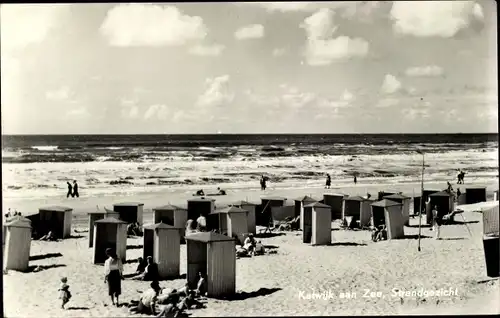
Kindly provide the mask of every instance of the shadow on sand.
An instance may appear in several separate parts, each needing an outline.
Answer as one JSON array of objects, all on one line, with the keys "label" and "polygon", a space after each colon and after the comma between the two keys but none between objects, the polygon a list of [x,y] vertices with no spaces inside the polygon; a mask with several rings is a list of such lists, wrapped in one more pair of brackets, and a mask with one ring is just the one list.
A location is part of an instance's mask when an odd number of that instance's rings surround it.
[{"label": "shadow on sand", "polygon": [[26,272],[26,273],[37,272],[53,268],[66,267],[66,265],[64,264],[53,264],[51,265],[31,265]]},{"label": "shadow on sand", "polygon": [[67,310],[89,310],[89,308],[87,307],[68,307]]},{"label": "shadow on sand", "polygon": [[263,245],[265,249],[275,249],[279,248],[279,246],[273,245]]},{"label": "shadow on sand", "polygon": [[[419,227],[423,228],[431,228],[431,225],[425,224],[421,224],[421,226]],[[418,228],[419,226],[418,224],[416,225],[407,225],[404,227],[414,228]]]},{"label": "shadow on sand", "polygon": [[259,233],[254,235],[255,238],[271,238],[273,237],[286,235],[285,233],[279,232],[270,232],[272,233],[266,232],[268,233]]},{"label": "shadow on sand", "polygon": [[127,245],[127,249],[142,249],[143,247],[143,245]]},{"label": "shadow on sand", "polygon": [[329,246],[366,246],[368,245],[364,243],[348,242],[334,242],[328,245]]},{"label": "shadow on sand", "polygon": [[281,288],[270,288],[272,289],[264,288],[260,288],[259,290],[251,292],[238,292],[235,294],[231,296],[222,299],[225,299],[223,300],[235,301],[244,300],[261,296],[266,296],[274,293],[277,291],[281,290]]},{"label": "shadow on sand", "polygon": [[465,240],[465,238],[461,237],[458,237],[454,238],[440,238],[440,240]]},{"label": "shadow on sand", "polygon": [[455,221],[451,221],[445,224],[446,225],[459,225],[472,224],[479,223],[479,221],[478,220],[470,221],[465,221],[453,220]]},{"label": "shadow on sand", "polygon": [[[402,238],[399,239],[418,239],[419,236],[417,235],[406,235]],[[430,236],[422,235],[420,235],[421,240],[422,239],[427,238],[431,238]]]},{"label": "shadow on sand", "polygon": [[78,239],[83,238],[86,236],[80,235],[71,235],[66,239]]},{"label": "shadow on sand", "polygon": [[46,253],[48,254],[44,254],[31,256],[29,258],[30,261],[33,261],[56,257],[60,257],[64,256],[60,253]]}]

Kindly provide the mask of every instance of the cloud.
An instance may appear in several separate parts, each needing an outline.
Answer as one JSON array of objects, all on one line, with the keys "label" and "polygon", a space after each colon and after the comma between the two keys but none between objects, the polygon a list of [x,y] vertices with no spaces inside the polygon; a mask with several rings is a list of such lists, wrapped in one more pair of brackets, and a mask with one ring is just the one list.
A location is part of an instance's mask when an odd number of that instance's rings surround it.
[{"label": "cloud", "polygon": [[283,104],[287,107],[295,109],[301,108],[315,101],[317,98],[316,94],[309,92],[301,92],[295,88],[289,88],[287,92],[282,95],[281,99]]},{"label": "cloud", "polygon": [[402,89],[402,85],[400,81],[394,76],[390,74],[386,74],[384,81],[381,88],[382,93],[387,94],[393,94],[397,92]]},{"label": "cloud", "polygon": [[435,65],[430,65],[428,66],[412,67],[408,68],[405,72],[406,76],[415,77],[435,77],[440,76],[444,74],[443,68]]},{"label": "cloud", "polygon": [[301,23],[300,28],[306,29],[307,39],[306,48],[305,52],[307,63],[312,66],[318,66],[331,64],[334,60],[344,60],[353,57],[363,57],[367,55],[369,51],[369,43],[365,40],[361,38],[351,38],[347,36],[339,36],[333,39],[332,36],[337,29],[333,22],[334,11],[327,9],[320,9]]},{"label": "cloud", "polygon": [[403,111],[406,117],[410,119],[427,118],[431,117],[430,116],[429,109],[425,108],[409,108],[411,109],[406,109]]},{"label": "cloud", "polygon": [[183,45],[191,41],[203,39],[207,36],[208,31],[201,17],[185,15],[176,7],[167,5],[145,4],[119,4],[108,11],[106,18],[100,28],[102,35],[108,39],[110,45],[122,47],[131,46],[176,46]]},{"label": "cloud", "polygon": [[70,110],[66,113],[67,117],[75,117],[80,118],[89,117],[90,115],[90,114],[86,108],[82,106],[71,110]]},{"label": "cloud", "polygon": [[154,104],[156,105],[151,105],[147,110],[144,115],[144,119],[146,119],[147,120],[156,116],[157,119],[163,120],[167,119],[168,115],[169,115],[169,111],[166,105]]},{"label": "cloud", "polygon": [[220,55],[225,48],[226,47],[224,45],[216,44],[213,45],[208,45],[210,46],[204,45],[197,45],[190,48],[188,52],[189,54],[203,56],[216,56]]},{"label": "cloud", "polygon": [[230,79],[230,75],[223,75],[221,76],[207,79],[206,81],[207,87],[206,91],[198,98],[197,102],[197,106],[202,107],[209,107],[218,106],[230,103],[234,100],[234,94],[229,90],[228,85]]},{"label": "cloud", "polygon": [[264,37],[264,28],[262,25],[258,24],[253,24],[255,25],[249,25],[241,28],[236,31],[235,31],[234,35],[236,39],[240,40],[249,39],[255,39]]},{"label": "cloud", "polygon": [[272,55],[275,57],[277,57],[285,55],[287,52],[288,51],[284,48],[277,48],[273,50]]},{"label": "cloud", "polygon": [[393,24],[393,29],[395,33],[400,34],[412,35],[418,37],[453,37],[459,31],[468,27],[473,20],[482,20],[484,16],[480,5],[472,1],[394,1],[390,14]]},{"label": "cloud", "polygon": [[48,100],[56,101],[60,101],[67,100],[69,99],[72,93],[68,86],[64,86],[56,90],[48,91],[47,91],[45,95]]},{"label": "cloud", "polygon": [[0,21],[1,35],[2,51],[6,50],[13,50],[22,48],[30,44],[42,42],[53,28],[57,25],[58,18],[68,10],[69,5],[65,4],[2,4],[0,11]]},{"label": "cloud", "polygon": [[241,4],[243,4],[260,6],[271,12],[276,11],[286,12],[303,11],[307,11],[313,9],[313,10],[317,9],[313,7],[314,4],[310,2],[246,2]]},{"label": "cloud", "polygon": [[378,101],[376,105],[374,106],[381,108],[383,108],[395,106],[399,104],[399,99],[390,97],[386,98],[384,98]]}]

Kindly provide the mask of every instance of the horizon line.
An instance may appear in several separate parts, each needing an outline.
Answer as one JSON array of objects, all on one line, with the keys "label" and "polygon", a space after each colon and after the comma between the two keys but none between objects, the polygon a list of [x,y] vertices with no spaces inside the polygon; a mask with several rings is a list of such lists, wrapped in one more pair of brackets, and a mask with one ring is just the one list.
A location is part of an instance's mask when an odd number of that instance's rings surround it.
[{"label": "horizon line", "polygon": [[70,134],[51,133],[49,134],[36,134],[32,133],[26,134],[3,134],[0,136],[72,136],[125,136],[129,135],[150,136],[158,136],[165,135],[174,136],[197,135],[218,135],[222,136],[233,135],[485,135],[485,134],[489,135],[498,134],[498,132],[448,132],[444,133],[414,132],[409,133],[401,132],[394,132],[388,133],[384,132],[380,133],[369,132],[357,133],[316,133],[311,133],[114,133],[94,134],[90,133]]}]

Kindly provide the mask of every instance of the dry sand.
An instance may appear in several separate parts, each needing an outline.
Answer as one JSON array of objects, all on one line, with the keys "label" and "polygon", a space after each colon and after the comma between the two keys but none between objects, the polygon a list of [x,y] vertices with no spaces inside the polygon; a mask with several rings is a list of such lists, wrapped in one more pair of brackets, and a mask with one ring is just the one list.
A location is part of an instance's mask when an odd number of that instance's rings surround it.
[{"label": "dry sand", "polygon": [[[427,227],[422,229],[421,253],[417,251],[417,240],[413,238],[372,243],[369,231],[354,231],[340,230],[335,222],[332,232],[332,245],[315,247],[301,243],[300,232],[287,232],[283,235],[262,239],[263,243],[276,250],[277,254],[237,259],[236,290],[248,293],[260,291],[263,295],[258,297],[248,294],[246,299],[232,301],[208,300],[207,308],[188,311],[194,316],[338,315],[423,314],[499,313],[497,304],[499,285],[498,280],[481,283],[477,282],[487,279],[482,241],[481,214],[467,210],[463,214],[473,234],[471,238],[464,224],[444,226],[441,231],[443,241],[430,238],[433,234]],[[31,257],[61,253],[61,255],[30,261],[30,265],[60,265],[35,273],[21,273],[10,271],[4,277],[4,307],[6,317],[56,317],[67,316],[84,317],[129,316],[127,309],[108,306],[107,286],[103,280],[103,267],[91,264],[92,249],[88,248],[88,232],[73,234],[78,237],[58,242],[32,241]],[[191,195],[168,190],[163,197],[146,193],[132,197],[108,197],[73,200],[59,199],[4,202],[4,207],[16,208],[25,214],[47,204],[61,204],[75,208],[73,229],[87,231],[87,212],[95,211],[95,205],[111,207],[112,203],[123,201],[139,201],[145,203],[145,223],[152,220],[151,208],[168,203],[184,203]],[[339,190],[312,189],[274,190],[266,191],[265,195],[283,195],[291,200],[305,194],[318,198],[324,193],[339,192],[350,194],[365,194],[367,190],[374,196],[378,190],[398,190],[408,194],[419,191],[419,184],[377,185],[366,186],[359,184],[355,187],[346,187]],[[456,290],[458,295],[447,297],[404,298],[391,296],[392,288],[403,290],[437,290],[441,288]],[[229,196],[215,198],[218,206],[245,198],[256,202],[263,193],[257,189],[233,193],[228,189]],[[122,284],[122,302],[138,298],[137,290],[146,290],[149,283],[125,280]],[[73,296],[65,311],[60,310],[57,290],[62,276],[67,276]],[[142,239],[128,239],[127,260],[137,259],[142,253]],[[333,299],[301,299],[309,292],[330,292]],[[409,227],[405,227],[405,235],[416,236],[418,232],[418,219],[412,219]],[[182,287],[183,279],[160,282],[162,287]],[[181,273],[186,273],[186,256],[185,245],[181,245]],[[382,293],[382,297],[363,297],[366,290]],[[133,272],[136,263],[125,264],[125,272]],[[356,293],[356,297],[340,298],[340,292]],[[488,185],[488,191],[497,190],[497,180]],[[442,184],[426,184],[426,188],[444,188]]]}]

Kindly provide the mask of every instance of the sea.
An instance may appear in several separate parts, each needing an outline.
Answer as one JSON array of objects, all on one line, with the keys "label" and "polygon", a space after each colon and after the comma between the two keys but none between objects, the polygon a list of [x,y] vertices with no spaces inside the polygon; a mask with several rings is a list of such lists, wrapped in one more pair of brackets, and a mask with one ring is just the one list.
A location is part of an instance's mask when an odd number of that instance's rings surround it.
[{"label": "sea", "polygon": [[388,182],[402,183],[419,182],[424,162],[426,181],[454,181],[460,169],[466,172],[466,180],[489,182],[498,178],[498,134],[282,134],[251,134],[241,135],[215,134],[211,135],[2,135],[2,189],[4,198],[39,198],[65,195],[67,188],[66,182],[78,180],[80,196],[89,196],[162,191],[168,188],[203,189],[260,187],[259,180],[262,175],[268,176],[270,187],[285,188],[300,186],[323,186],[327,172],[331,176],[333,186],[352,182],[354,175],[361,184]]}]

